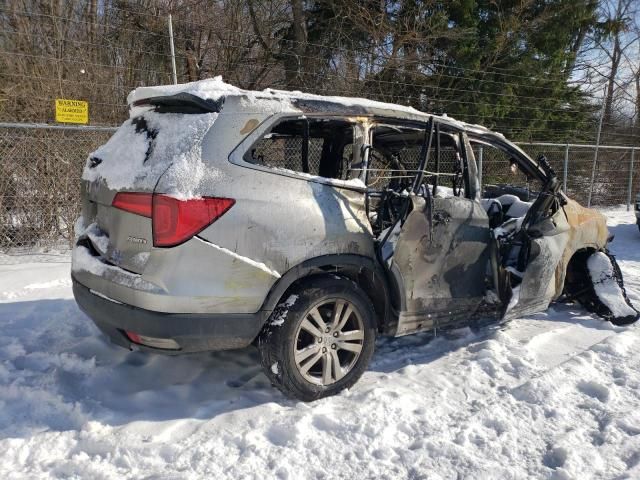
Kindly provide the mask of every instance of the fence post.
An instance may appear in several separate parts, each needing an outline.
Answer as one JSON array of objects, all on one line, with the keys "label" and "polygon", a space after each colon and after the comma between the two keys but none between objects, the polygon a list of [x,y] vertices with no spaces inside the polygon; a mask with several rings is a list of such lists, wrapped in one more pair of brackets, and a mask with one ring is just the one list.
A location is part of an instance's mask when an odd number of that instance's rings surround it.
[{"label": "fence post", "polygon": [[596,143],[591,175],[590,185],[589,189],[587,207],[591,208],[591,202],[593,190],[593,186],[595,179],[595,175],[598,157],[598,152],[600,144],[600,140],[602,128],[603,119],[605,110],[605,100],[606,88],[603,94],[603,103],[600,116],[597,133]]},{"label": "fence post", "polygon": [[632,189],[633,177],[634,161],[635,147],[632,147],[631,151],[631,155],[629,175],[628,181],[627,200],[627,211],[629,211],[632,198]]},{"label": "fence post", "polygon": [[479,148],[478,164],[478,168],[479,188],[482,196],[483,188],[482,190],[483,178],[483,148],[481,145]]},{"label": "fence post", "polygon": [[567,190],[567,180],[568,172],[569,150],[569,144],[567,143],[565,147],[565,153],[563,165],[563,190],[566,194]]}]

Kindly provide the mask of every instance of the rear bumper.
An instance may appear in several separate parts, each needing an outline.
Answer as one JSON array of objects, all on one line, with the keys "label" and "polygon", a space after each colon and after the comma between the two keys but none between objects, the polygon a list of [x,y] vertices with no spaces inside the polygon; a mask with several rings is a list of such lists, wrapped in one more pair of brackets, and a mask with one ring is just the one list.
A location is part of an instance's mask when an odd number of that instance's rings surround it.
[{"label": "rear bumper", "polygon": [[[267,316],[263,311],[251,314],[237,314],[165,313],[152,311],[113,301],[93,293],[72,276],[74,296],[81,310],[88,315],[101,330],[115,343],[126,348],[143,350],[172,355],[184,353],[232,349],[246,347],[256,338]],[[180,350],[167,350],[148,347],[132,343],[124,334],[125,330],[152,337],[173,339],[181,346]]]}]

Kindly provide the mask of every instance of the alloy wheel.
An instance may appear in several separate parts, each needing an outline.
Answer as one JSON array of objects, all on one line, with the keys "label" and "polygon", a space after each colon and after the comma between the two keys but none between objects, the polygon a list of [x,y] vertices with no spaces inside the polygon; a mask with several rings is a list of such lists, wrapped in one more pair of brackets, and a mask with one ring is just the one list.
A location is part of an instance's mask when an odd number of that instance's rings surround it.
[{"label": "alloy wheel", "polygon": [[362,351],[364,342],[364,324],[360,314],[353,304],[343,299],[330,299],[315,305],[305,314],[296,331],[294,346],[294,356],[296,367],[303,378],[312,383],[324,386],[335,383],[349,373],[356,363]]}]

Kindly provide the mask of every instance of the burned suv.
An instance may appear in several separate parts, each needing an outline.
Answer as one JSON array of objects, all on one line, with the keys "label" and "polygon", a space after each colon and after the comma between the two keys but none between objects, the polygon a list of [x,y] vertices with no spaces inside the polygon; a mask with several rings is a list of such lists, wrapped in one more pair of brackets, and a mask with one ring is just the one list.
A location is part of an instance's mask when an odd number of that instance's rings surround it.
[{"label": "burned suv", "polygon": [[[377,334],[397,336],[507,319],[546,309],[550,302],[564,294],[619,325],[635,321],[639,315],[626,297],[617,263],[607,251],[609,236],[603,216],[579,205],[562,193],[557,177],[543,157],[534,160],[500,134],[444,116],[426,114],[407,107],[364,100],[268,90],[261,92],[239,90],[216,78],[185,85],[137,88],[129,96],[130,116],[108,142],[89,156],[82,179],[82,215],[77,222],[72,271],[74,294],[79,305],[114,342],[127,348],[172,354],[258,346],[266,375],[283,393],[306,401],[330,395],[354,384],[369,364]],[[492,171],[481,172],[481,158],[491,159]]]}]

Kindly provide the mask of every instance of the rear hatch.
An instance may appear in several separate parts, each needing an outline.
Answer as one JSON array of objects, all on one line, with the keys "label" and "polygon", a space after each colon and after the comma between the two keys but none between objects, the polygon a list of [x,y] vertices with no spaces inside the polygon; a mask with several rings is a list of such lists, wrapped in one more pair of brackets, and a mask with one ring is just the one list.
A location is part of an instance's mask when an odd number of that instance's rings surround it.
[{"label": "rear hatch", "polygon": [[174,95],[146,98],[130,104],[130,116],[107,142],[89,155],[82,177],[83,208],[81,221],[78,228],[85,244],[93,253],[109,263],[136,273],[142,273],[153,246],[151,210],[151,195],[163,176],[163,193],[178,198],[196,197],[199,182],[205,169],[201,156],[201,145],[203,138],[215,121],[222,106],[222,101],[204,100],[187,92]]}]

